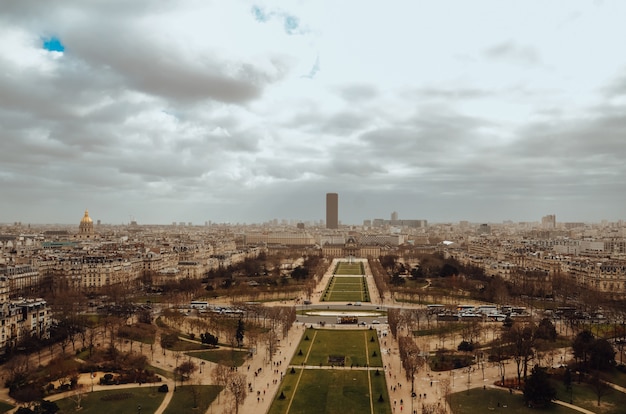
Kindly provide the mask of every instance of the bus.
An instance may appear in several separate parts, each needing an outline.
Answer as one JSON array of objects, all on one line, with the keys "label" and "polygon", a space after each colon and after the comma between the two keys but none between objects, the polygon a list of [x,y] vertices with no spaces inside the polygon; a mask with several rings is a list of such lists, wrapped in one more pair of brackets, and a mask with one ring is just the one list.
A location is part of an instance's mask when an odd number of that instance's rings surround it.
[{"label": "bus", "polygon": [[190,303],[190,307],[191,309],[206,310],[209,306],[209,305],[208,301],[191,301]]},{"label": "bus", "polygon": [[428,306],[427,304],[427,309],[429,312],[430,313],[438,313],[442,311],[444,309],[444,305],[440,304],[429,304]]},{"label": "bus", "polygon": [[340,324],[357,324],[358,322],[358,317],[354,316],[341,316],[337,318],[337,323]]},{"label": "bus", "polygon": [[488,315],[497,313],[497,306],[495,305],[481,305],[475,310],[479,313],[481,313],[485,315]]}]

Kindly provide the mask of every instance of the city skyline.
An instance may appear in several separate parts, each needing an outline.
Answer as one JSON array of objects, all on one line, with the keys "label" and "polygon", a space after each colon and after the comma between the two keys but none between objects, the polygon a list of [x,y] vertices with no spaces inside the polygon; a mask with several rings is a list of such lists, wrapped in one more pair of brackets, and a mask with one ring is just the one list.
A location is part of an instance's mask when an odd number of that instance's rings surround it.
[{"label": "city skyline", "polygon": [[619,53],[626,29],[621,21],[626,4],[614,1],[523,2],[514,6],[496,1],[445,1],[426,4],[362,1],[298,3],[279,1],[211,3],[176,1],[164,5],[142,0],[129,5],[117,2],[60,2],[46,9],[33,0],[6,4],[0,17],[1,64],[5,75],[0,78],[0,222],[73,224],[86,208],[102,223],[170,224],[174,222],[261,223],[275,219],[318,221],[325,219],[325,193],[340,193],[339,222],[360,225],[363,220],[388,217],[394,210],[400,218],[420,218],[430,222],[538,222],[547,214],[555,214],[558,222],[595,222],[624,220],[626,156],[626,57]]}]

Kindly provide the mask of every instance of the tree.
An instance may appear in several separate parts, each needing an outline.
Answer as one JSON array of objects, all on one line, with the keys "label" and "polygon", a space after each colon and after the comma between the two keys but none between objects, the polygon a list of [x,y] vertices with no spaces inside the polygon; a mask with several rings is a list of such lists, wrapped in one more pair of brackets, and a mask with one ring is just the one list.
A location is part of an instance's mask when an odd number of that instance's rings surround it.
[{"label": "tree", "polygon": [[297,267],[293,269],[291,273],[291,277],[296,280],[301,280],[306,279],[309,275],[309,270],[306,268],[301,266],[297,266]]},{"label": "tree", "polygon": [[218,342],[218,337],[208,332],[200,334],[201,342],[212,346],[217,346]]},{"label": "tree", "polygon": [[160,345],[163,351],[164,356],[165,354],[165,350],[171,348],[175,345],[178,340],[178,336],[175,332],[170,334],[161,334],[160,341]]},{"label": "tree", "polygon": [[394,338],[397,336],[398,326],[400,322],[400,310],[396,308],[389,308],[387,317],[388,321],[389,328]]},{"label": "tree", "polygon": [[179,374],[181,378],[181,382],[183,382],[191,377],[191,376],[198,368],[198,367],[194,362],[190,361],[185,361],[178,366],[175,371]]},{"label": "tree", "polygon": [[415,375],[419,369],[424,363],[424,359],[420,356],[420,352],[419,348],[411,337],[403,336],[398,339],[399,345],[399,352],[403,367],[405,370],[407,380],[410,380],[412,385],[411,391],[414,392],[414,379]]},{"label": "tree", "polygon": [[238,414],[239,407],[244,401],[247,395],[247,380],[245,375],[236,373],[233,372],[226,387],[230,391],[233,396],[234,401],[235,405],[235,413]]},{"label": "tree", "polygon": [[[217,366],[212,370],[211,375],[212,379],[215,384],[225,389],[229,381],[230,376],[232,372],[229,367],[221,364],[217,364]],[[218,395],[218,404],[219,402],[219,398],[221,391]]]},{"label": "tree", "polygon": [[610,393],[612,389],[608,384],[604,381],[599,372],[596,372],[591,378],[589,383],[597,397],[597,405],[600,406],[602,397]]},{"label": "tree", "polygon": [[517,369],[518,384],[521,384],[522,371],[525,380],[527,377],[527,370],[529,362],[533,356],[534,338],[534,330],[532,325],[522,326],[515,324],[505,335],[505,340],[511,343],[511,348]]},{"label": "tree", "polygon": [[60,409],[57,404],[58,403],[46,400],[42,400],[39,405],[39,408],[41,412],[41,414],[52,414],[57,413]]},{"label": "tree", "polygon": [[543,318],[540,322],[536,330],[535,335],[536,338],[546,340],[553,342],[556,340],[557,334],[556,328],[549,318]]},{"label": "tree", "polygon": [[269,360],[271,362],[273,361],[273,357],[277,348],[278,344],[278,337],[274,330],[275,329],[270,329],[265,335],[266,344],[267,344],[266,350],[268,354]]},{"label": "tree", "polygon": [[573,351],[574,353],[574,357],[581,363],[584,368],[587,368],[588,357],[592,345],[595,339],[594,335],[588,330],[583,330],[576,336],[572,344]]},{"label": "tree", "polygon": [[85,392],[83,388],[79,386],[79,387],[72,391],[72,392],[69,397],[76,405],[75,410],[78,411],[82,409],[82,401],[84,397]]},{"label": "tree", "polygon": [[525,382],[523,395],[526,402],[534,406],[543,407],[549,404],[556,396],[556,390],[550,383],[546,368],[536,365],[531,372],[531,376],[527,378],[526,382]]},{"label": "tree", "polygon": [[605,339],[600,338],[595,340],[594,340],[589,348],[589,364],[591,369],[603,371],[607,370],[615,365],[615,352],[612,345]]},{"label": "tree", "polygon": [[563,383],[567,391],[568,389],[568,392],[571,388],[572,386],[572,378],[571,371],[568,366],[565,371],[563,379]]},{"label": "tree", "polygon": [[237,344],[240,349],[243,344],[244,334],[245,329],[243,320],[240,318],[238,321],[235,336],[237,343]]}]

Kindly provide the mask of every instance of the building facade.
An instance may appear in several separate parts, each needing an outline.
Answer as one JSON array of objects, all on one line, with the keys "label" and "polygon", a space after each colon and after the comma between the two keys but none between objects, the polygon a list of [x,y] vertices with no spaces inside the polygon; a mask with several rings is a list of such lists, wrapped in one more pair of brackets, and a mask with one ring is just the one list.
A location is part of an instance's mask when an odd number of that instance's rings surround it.
[{"label": "building facade", "polygon": [[338,229],[339,225],[338,214],[338,193],[326,193],[326,228],[331,229]]}]

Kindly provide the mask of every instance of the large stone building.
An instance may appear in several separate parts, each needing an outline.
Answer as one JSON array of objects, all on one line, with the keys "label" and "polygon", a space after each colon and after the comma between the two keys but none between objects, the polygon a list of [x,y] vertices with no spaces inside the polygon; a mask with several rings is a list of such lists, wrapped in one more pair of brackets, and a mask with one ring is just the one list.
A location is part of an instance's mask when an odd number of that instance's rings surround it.
[{"label": "large stone building", "polygon": [[80,222],[79,227],[79,231],[75,237],[79,239],[93,239],[98,238],[94,230],[94,225],[92,220],[89,215],[88,210],[85,210],[84,215]]},{"label": "large stone building", "polygon": [[29,336],[40,339],[49,338],[51,321],[49,310],[46,302],[42,299],[27,299],[21,298],[14,300],[9,299],[10,290],[8,277],[4,274],[0,274],[0,354],[5,353],[8,349],[16,347],[21,341]]},{"label": "large stone building", "polygon": [[338,229],[339,225],[338,212],[338,193],[326,193],[326,228],[331,229]]}]

